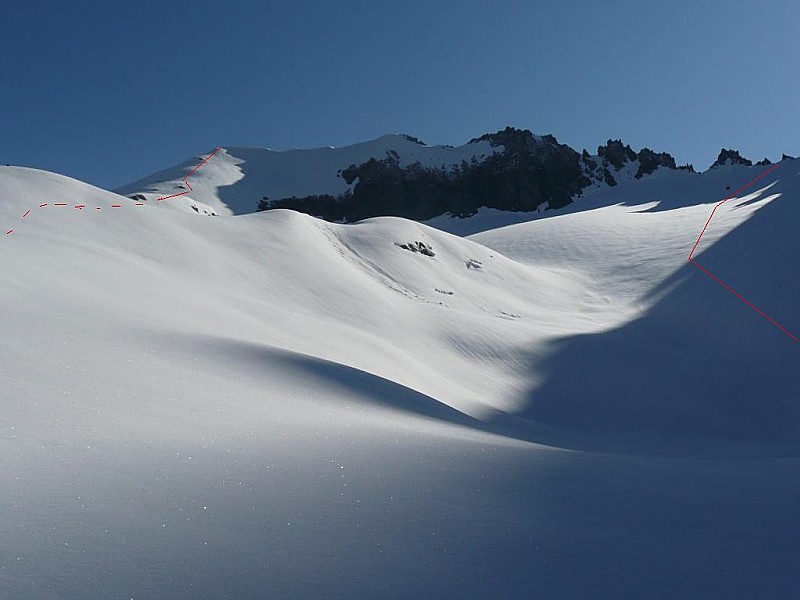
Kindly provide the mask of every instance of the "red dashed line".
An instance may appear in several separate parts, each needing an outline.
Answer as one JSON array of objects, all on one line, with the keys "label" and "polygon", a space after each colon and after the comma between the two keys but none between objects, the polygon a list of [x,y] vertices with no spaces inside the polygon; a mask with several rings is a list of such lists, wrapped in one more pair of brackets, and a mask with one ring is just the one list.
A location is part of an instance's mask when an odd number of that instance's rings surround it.
[{"label": "red dashed line", "polygon": [[163,201],[172,198],[180,196],[185,194],[189,192],[187,191],[183,191],[185,192],[178,193],[171,195],[157,198],[157,201]]},{"label": "red dashed line", "polygon": [[[207,156],[188,173],[184,176],[181,180],[188,189],[179,193],[174,194],[157,198],[156,201],[162,201],[188,194],[194,190],[187,179],[192,175],[215,155],[222,148],[218,147]],[[40,203],[37,208],[43,208],[49,206],[68,206],[68,203]],[[87,207],[85,204],[74,205],[74,209],[81,210]],[[28,209],[21,217],[26,218],[31,214],[32,210]],[[123,208],[122,204],[111,204],[110,208]],[[147,206],[142,202],[136,202],[133,206]],[[6,231],[6,235],[12,234],[15,230],[11,229]],[[102,207],[95,207],[96,212],[102,210]]]},{"label": "red dashed line", "polygon": [[800,342],[800,339],[778,322],[743,296],[733,288],[696,261],[693,256],[717,209],[723,204],[770,173],[780,165],[777,163],[751,181],[744,185],[716,204],[700,233],[691,250],[688,257],[688,261],[694,265],[711,279],[720,285],[738,299],[789,337],[795,342]]}]

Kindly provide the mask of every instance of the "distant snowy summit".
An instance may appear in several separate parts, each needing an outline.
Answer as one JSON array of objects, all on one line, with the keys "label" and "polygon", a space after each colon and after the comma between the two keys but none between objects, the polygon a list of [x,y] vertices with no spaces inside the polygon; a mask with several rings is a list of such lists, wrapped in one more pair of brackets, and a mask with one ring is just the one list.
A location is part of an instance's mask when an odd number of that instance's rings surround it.
[{"label": "distant snowy summit", "polygon": [[[509,128],[476,138],[461,146],[430,146],[410,135],[389,134],[367,142],[339,148],[326,147],[313,149],[276,151],[271,149],[226,147],[193,176],[191,199],[220,214],[240,214],[280,208],[291,209],[331,221],[350,222],[378,216],[395,216],[426,221],[441,215],[469,217],[482,208],[524,212],[561,208],[588,193],[643,178],[660,169],[695,171],[691,165],[678,166],[672,155],[643,148],[637,152],[620,140],[610,140],[593,155],[562,144],[552,135],[535,135],[531,131]],[[203,157],[196,158],[116,190],[123,194],[170,194],[183,189],[181,180]],[[723,149],[713,167],[732,164],[753,165],[736,151]]]}]

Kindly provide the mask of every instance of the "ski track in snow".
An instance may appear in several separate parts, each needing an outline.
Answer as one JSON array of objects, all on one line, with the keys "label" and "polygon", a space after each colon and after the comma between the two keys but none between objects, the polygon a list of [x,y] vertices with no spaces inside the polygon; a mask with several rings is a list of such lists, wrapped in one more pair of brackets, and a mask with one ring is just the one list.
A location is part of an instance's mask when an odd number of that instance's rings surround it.
[{"label": "ski track in snow", "polygon": [[320,231],[341,257],[361,268],[373,278],[390,289],[402,295],[422,302],[435,303],[420,296],[416,293],[396,280],[393,276],[372,261],[359,254],[356,250],[333,231],[327,223],[323,222],[319,224]]}]

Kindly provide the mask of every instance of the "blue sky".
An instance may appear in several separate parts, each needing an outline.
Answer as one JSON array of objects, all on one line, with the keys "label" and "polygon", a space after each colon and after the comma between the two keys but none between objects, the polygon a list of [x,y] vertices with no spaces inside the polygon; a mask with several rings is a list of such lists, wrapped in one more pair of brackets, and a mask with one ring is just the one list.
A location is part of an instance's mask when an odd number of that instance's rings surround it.
[{"label": "blue sky", "polygon": [[410,133],[429,143],[460,144],[475,136],[510,125],[556,135],[561,142],[592,151],[610,137],[672,153],[679,162],[706,169],[722,146],[737,148],[753,159],[800,153],[800,83],[796,71],[800,56],[800,4],[792,0],[675,2],[593,2],[516,0],[394,1],[190,2],[28,2],[8,0],[0,9],[0,162],[45,168],[107,187],[120,185],[220,145],[283,148],[350,144],[389,132]]}]

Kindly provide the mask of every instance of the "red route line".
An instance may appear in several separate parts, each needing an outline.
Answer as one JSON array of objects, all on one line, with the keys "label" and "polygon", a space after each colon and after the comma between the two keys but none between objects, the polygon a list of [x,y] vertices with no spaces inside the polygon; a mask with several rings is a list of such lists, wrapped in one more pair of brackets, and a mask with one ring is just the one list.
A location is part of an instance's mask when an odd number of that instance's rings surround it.
[{"label": "red route line", "polygon": [[732,193],[727,197],[715,205],[710,215],[702,229],[689,254],[688,261],[714,281],[720,285],[754,311],[796,342],[800,342],[800,339],[792,333],[785,327],[751,302],[733,288],[696,261],[693,256],[717,209],[723,204],[734,197],[743,190],[751,186],[777,168],[780,163],[777,163],[764,172]]},{"label": "red route line", "polygon": [[710,215],[698,237],[689,255],[688,259],[691,260],[694,253],[699,243],[714,215],[717,209],[723,204],[734,197],[739,193],[753,184],[774,170],[779,166],[778,162],[769,169],[757,177],[741,187],[719,202],[715,205]]},{"label": "red route line", "polygon": [[185,194],[189,192],[187,191],[186,191],[178,193],[167,196],[157,198],[157,201],[161,201],[180,196]]},{"label": "red route line", "polygon": [[798,338],[779,323],[744,297],[732,287],[720,279],[703,266],[698,263],[693,259],[689,259],[691,263],[724,288],[752,309],[791,338],[796,342],[800,342]]},{"label": "red route line", "polygon": [[[215,154],[221,150],[221,147],[217,147],[188,173],[180,180],[188,187],[188,190],[167,196],[156,198],[157,202],[181,196],[194,191],[188,180],[188,178],[209,161]],[[68,206],[68,203],[40,203],[37,208],[43,208],[49,206]],[[74,209],[81,210],[87,207],[85,204],[74,205]],[[31,214],[32,210],[28,209],[21,217],[26,218]],[[111,204],[110,208],[123,208],[122,204]],[[133,206],[145,206],[144,202],[136,202]],[[11,229],[6,231],[6,235],[12,234],[15,230]],[[102,209],[101,207],[94,207],[98,211]]]},{"label": "red route line", "polygon": [[189,193],[194,190],[188,180],[188,178],[192,175],[206,163],[212,157],[222,148],[218,147],[213,151],[204,159],[182,178],[183,183],[187,186],[188,190],[178,193],[158,198],[155,200],[161,201],[181,196]]}]

